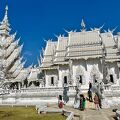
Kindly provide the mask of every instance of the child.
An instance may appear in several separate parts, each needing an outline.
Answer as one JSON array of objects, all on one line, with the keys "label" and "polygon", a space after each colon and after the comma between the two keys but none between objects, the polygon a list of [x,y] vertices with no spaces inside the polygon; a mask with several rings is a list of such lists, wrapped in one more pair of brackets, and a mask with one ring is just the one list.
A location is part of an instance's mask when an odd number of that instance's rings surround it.
[{"label": "child", "polygon": [[94,102],[96,110],[99,110],[100,106],[99,108],[99,98],[97,94],[95,94],[94,98]]}]

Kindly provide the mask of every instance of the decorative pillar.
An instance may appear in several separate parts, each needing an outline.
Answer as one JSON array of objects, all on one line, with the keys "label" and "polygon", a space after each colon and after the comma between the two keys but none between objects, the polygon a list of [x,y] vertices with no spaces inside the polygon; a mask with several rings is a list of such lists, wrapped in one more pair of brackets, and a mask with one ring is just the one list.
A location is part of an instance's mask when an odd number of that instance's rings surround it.
[{"label": "decorative pillar", "polygon": [[21,83],[19,81],[18,86],[18,90],[21,90]]},{"label": "decorative pillar", "polygon": [[73,76],[72,77],[73,74],[72,65],[72,61],[73,60],[69,59],[69,85],[73,85],[73,78],[72,80]]}]

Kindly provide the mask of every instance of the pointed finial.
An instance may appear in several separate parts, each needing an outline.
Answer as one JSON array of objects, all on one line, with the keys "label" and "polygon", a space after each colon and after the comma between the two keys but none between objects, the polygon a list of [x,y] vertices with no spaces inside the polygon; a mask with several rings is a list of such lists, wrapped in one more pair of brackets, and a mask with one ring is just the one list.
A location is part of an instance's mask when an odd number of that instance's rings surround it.
[{"label": "pointed finial", "polygon": [[81,28],[82,31],[86,29],[85,28],[86,26],[84,21],[83,18],[81,22],[81,26],[82,30]]},{"label": "pointed finial", "polygon": [[4,36],[2,35],[9,36],[9,33],[11,29],[10,30],[10,25],[8,19],[8,6],[6,5],[4,18],[3,19],[0,25],[0,29],[1,31],[0,35],[1,35]]},{"label": "pointed finial", "polygon": [[5,11],[5,15],[3,21],[6,22],[8,21],[8,5],[6,5]]},{"label": "pointed finial", "polygon": [[8,6],[7,4],[5,10],[8,11]]}]

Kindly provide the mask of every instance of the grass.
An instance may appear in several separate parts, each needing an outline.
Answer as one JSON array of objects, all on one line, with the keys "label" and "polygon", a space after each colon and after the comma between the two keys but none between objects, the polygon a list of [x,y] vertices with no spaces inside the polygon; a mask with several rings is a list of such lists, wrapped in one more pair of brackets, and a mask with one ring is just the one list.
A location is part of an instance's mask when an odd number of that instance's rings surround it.
[{"label": "grass", "polygon": [[61,115],[61,114],[52,113],[46,114],[37,114],[37,110],[36,112],[35,107],[8,107],[4,106],[6,107],[0,107],[0,120],[65,120],[66,117]]}]

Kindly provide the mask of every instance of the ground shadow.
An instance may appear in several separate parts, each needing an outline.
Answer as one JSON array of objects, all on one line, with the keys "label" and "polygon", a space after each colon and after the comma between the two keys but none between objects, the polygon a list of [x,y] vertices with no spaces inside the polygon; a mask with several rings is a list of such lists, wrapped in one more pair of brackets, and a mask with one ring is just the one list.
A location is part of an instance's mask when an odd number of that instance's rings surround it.
[{"label": "ground shadow", "polygon": [[94,108],[88,108],[91,110],[97,110]]},{"label": "ground shadow", "polygon": [[114,120],[118,120],[116,116],[114,115],[112,116],[111,116]]}]

